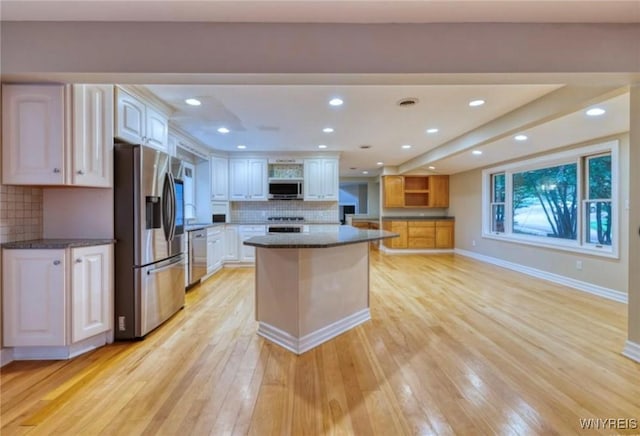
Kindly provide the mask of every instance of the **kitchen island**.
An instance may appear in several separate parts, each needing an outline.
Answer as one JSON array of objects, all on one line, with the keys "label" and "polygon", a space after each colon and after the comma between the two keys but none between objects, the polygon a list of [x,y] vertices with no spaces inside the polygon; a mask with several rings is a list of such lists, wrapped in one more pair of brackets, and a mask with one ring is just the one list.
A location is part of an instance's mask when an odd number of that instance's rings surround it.
[{"label": "kitchen island", "polygon": [[259,324],[258,334],[295,353],[300,354],[370,319],[369,302],[369,242],[398,236],[392,232],[376,230],[362,230],[347,226],[340,226],[333,231],[270,234],[250,238],[243,244],[256,247],[255,300],[255,316]]}]

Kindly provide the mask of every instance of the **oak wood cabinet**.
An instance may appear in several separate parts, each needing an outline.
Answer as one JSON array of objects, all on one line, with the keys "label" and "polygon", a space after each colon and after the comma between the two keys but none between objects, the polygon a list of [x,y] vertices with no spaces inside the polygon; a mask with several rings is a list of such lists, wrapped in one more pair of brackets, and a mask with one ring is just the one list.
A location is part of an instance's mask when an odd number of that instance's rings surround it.
[{"label": "oak wood cabinet", "polygon": [[409,175],[405,176],[393,175],[383,177],[383,204],[385,208],[445,208],[449,206],[449,175]]},{"label": "oak wood cabinet", "polygon": [[383,220],[383,229],[400,234],[400,238],[384,239],[384,244],[387,248],[398,249],[449,249],[454,248],[454,220],[426,220]]},{"label": "oak wood cabinet", "polygon": [[2,131],[3,165],[2,180],[4,184],[37,185],[70,185],[94,187],[112,187],[113,123],[113,85],[90,85],[12,84],[2,86],[2,107],[3,127]]}]

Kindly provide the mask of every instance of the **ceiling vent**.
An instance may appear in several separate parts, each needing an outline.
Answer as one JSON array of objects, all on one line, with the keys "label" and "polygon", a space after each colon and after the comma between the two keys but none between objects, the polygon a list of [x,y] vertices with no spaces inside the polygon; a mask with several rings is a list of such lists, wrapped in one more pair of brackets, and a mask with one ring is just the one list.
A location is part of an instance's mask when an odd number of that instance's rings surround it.
[{"label": "ceiling vent", "polygon": [[404,98],[398,101],[397,105],[401,107],[411,107],[417,104],[419,100],[418,99],[413,97],[408,97],[410,98]]},{"label": "ceiling vent", "polygon": [[361,149],[369,149],[373,147],[370,145],[362,145],[358,147]]}]

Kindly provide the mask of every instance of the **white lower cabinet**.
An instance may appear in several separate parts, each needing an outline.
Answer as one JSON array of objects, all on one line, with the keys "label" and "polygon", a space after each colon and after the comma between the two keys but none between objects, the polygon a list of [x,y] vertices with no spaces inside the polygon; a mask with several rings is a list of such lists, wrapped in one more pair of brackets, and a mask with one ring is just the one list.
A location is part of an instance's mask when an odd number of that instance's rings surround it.
[{"label": "white lower cabinet", "polygon": [[255,262],[255,247],[244,245],[243,242],[252,237],[257,236],[262,236],[266,234],[265,226],[260,225],[256,226],[248,225],[240,225],[239,228],[239,260],[242,262]]},{"label": "white lower cabinet", "polygon": [[226,261],[238,261],[238,228],[235,226],[225,225],[224,248],[225,248],[224,259]]},{"label": "white lower cabinet", "polygon": [[[112,329],[113,317],[113,257],[112,244],[95,246],[59,249],[3,249],[3,346],[14,347],[15,358],[67,358],[108,342],[106,333]],[[101,334],[99,340],[90,343],[82,342]],[[22,356],[21,347],[29,347]]]},{"label": "white lower cabinet", "polygon": [[207,275],[219,269],[222,265],[224,254],[224,232],[222,226],[207,229]]}]

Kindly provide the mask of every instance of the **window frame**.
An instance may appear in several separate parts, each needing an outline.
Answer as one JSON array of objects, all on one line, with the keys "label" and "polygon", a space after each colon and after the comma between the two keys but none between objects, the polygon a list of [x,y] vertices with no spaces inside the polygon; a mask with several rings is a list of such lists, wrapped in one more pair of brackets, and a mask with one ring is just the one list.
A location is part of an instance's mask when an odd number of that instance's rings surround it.
[{"label": "window frame", "polygon": [[[488,168],[482,171],[482,237],[502,241],[587,254],[612,258],[619,258],[620,223],[619,196],[619,140],[613,140],[531,158]],[[513,174],[561,165],[574,163],[577,165],[577,210],[576,240],[571,240],[513,233]],[[613,232],[610,246],[594,244],[586,242],[586,235],[584,231],[586,223],[585,202],[593,200],[588,200],[588,174],[587,159],[609,153],[611,154],[611,219]],[[493,174],[505,173],[505,195],[504,232],[492,232]]]}]

